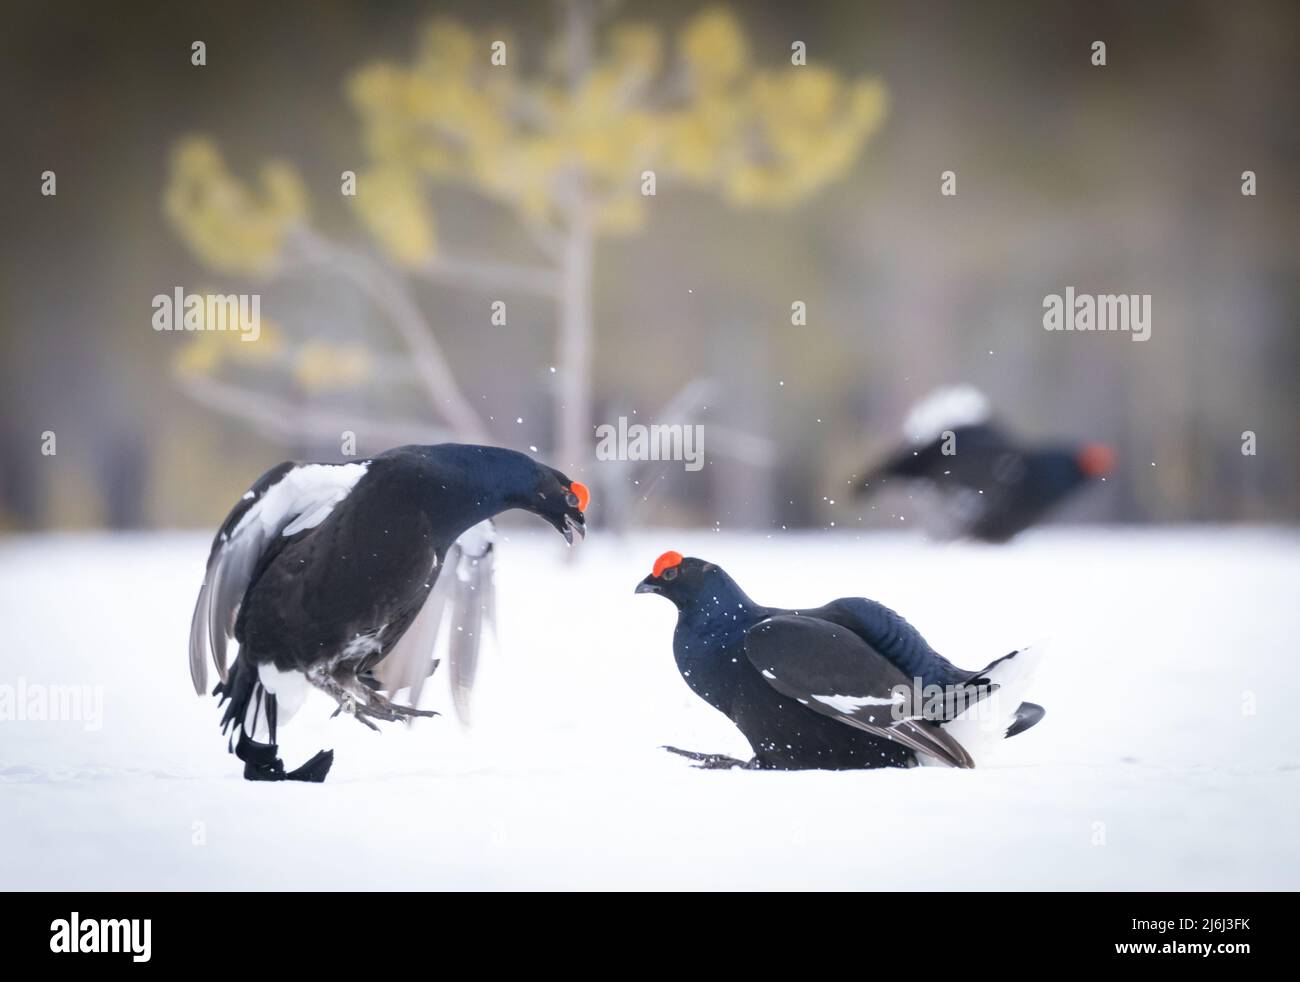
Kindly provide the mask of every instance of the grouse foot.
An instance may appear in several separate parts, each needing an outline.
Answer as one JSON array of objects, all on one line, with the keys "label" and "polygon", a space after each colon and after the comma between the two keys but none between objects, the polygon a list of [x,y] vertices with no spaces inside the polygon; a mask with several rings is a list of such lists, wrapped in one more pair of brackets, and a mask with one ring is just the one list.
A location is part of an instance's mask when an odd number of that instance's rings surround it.
[{"label": "grouse foot", "polygon": [[283,763],[279,758],[277,745],[260,743],[249,738],[241,727],[239,740],[235,750],[235,755],[245,762],[244,778],[251,781],[282,781],[287,780],[314,783],[320,783],[324,781],[333,763],[333,750],[323,750],[314,755],[309,761],[292,771],[286,772]]}]

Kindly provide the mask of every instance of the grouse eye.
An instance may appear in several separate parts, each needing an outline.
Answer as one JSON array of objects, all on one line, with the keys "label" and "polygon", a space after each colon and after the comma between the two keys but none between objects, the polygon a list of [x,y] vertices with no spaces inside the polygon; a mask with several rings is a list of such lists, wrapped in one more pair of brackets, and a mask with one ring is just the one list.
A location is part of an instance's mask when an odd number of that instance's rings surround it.
[{"label": "grouse eye", "polygon": [[567,491],[565,494],[565,501],[567,506],[571,508],[577,508],[579,505],[579,497],[572,491]]},{"label": "grouse eye", "polygon": [[675,566],[671,566],[664,570],[661,576],[663,580],[668,581],[675,579],[678,574],[678,568]]}]

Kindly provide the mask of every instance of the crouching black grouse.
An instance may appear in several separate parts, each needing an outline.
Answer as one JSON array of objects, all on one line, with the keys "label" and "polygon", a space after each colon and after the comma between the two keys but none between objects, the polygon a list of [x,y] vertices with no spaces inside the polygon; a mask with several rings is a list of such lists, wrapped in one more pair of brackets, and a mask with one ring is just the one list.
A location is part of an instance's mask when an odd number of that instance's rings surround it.
[{"label": "crouching black grouse", "polygon": [[[433,714],[389,699],[404,687],[416,702],[422,682],[437,667],[432,655],[440,624],[450,620],[449,641],[457,709],[464,711],[484,624],[492,615],[492,517],[510,509],[523,509],[544,518],[572,544],[574,534],[584,535],[587,487],[521,453],[497,447],[446,444],[399,447],[369,459],[345,463],[282,463],[259,478],[230,513],[215,537],[190,628],[189,665],[196,692],[205,693],[209,658],[222,679],[214,691],[226,706],[221,727],[239,730],[234,752],[244,761],[246,779],[323,781],[332,763],[333,751],[322,751],[301,767],[287,773],[277,755],[276,730],[303,704],[309,684],[329,694],[343,711],[375,730],[373,720],[392,721]],[[227,644],[238,640],[239,654],[227,668]]]},{"label": "crouching black grouse", "polygon": [[897,482],[929,492],[934,506],[926,514],[935,531],[945,538],[966,537],[1001,544],[1032,525],[1090,481],[1108,475],[1114,464],[1114,452],[1102,443],[1024,447],[989,419],[988,403],[977,390],[962,386],[936,392],[912,410],[904,426],[909,443],[869,473],[857,486],[860,494],[871,495]]},{"label": "crouching black grouse", "polygon": [[670,551],[661,556],[635,591],[662,594],[679,609],[673,645],[677,666],[692,691],[732,720],[750,744],[755,756],[746,762],[724,755],[669,749],[708,768],[807,769],[864,769],[934,763],[968,769],[997,742],[1026,730],[1045,715],[1041,706],[1019,701],[1035,661],[1035,648],[1012,652],[976,673],[959,669],[933,650],[915,628],[884,605],[862,598],[843,598],[816,609],[799,611],[756,605],[718,565]]}]

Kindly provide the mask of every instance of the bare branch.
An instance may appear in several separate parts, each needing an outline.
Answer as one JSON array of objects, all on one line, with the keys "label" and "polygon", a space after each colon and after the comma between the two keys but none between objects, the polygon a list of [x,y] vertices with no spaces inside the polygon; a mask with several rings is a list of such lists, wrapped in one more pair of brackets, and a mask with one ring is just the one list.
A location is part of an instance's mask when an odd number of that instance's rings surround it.
[{"label": "bare branch", "polygon": [[771,439],[715,423],[709,423],[709,430],[711,435],[710,452],[722,456],[726,456],[757,467],[771,467],[776,459],[776,446]]},{"label": "bare branch", "polygon": [[452,435],[444,428],[414,420],[376,419],[357,412],[300,405],[292,401],[226,383],[204,376],[184,377],[182,384],[184,391],[199,404],[218,412],[243,420],[265,435],[288,442],[304,439],[338,441],[344,431],[351,431],[366,439],[388,445],[443,442]]},{"label": "bare branch", "polygon": [[[708,425],[710,434],[709,453],[729,457],[754,466],[770,467],[776,459],[776,447],[771,439],[711,421]],[[691,424],[698,418],[700,404],[711,397],[717,390],[717,384],[713,379],[702,377],[693,380],[681,388],[657,413],[655,418],[670,424]],[[638,479],[643,479],[653,462],[643,461],[633,466],[632,473]]]},{"label": "bare branch", "polygon": [[561,232],[553,227],[539,220],[528,219],[521,216],[518,219],[540,252],[553,262],[557,263],[561,261],[563,254],[563,240]]},{"label": "bare branch", "polygon": [[486,424],[461,392],[446,358],[431,329],[404,283],[367,255],[326,239],[307,229],[300,229],[293,244],[305,261],[332,267],[359,287],[384,311],[412,354],[419,377],[431,404],[463,439],[486,440],[489,434]]},{"label": "bare branch", "polygon": [[490,290],[513,289],[550,297],[557,296],[558,284],[556,274],[549,268],[488,261],[438,257],[414,268],[414,272],[423,279],[434,282],[449,282],[459,286]]}]

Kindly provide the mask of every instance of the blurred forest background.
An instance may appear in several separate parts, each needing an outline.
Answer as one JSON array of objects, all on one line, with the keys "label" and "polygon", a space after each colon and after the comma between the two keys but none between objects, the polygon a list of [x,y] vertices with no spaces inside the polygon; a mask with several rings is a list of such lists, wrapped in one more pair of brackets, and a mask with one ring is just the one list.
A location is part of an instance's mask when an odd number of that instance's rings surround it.
[{"label": "blurred forest background", "polygon": [[[10,140],[0,156],[0,529],[212,526],[259,472],[283,458],[339,459],[342,431],[354,431],[361,455],[398,443],[467,437],[527,449],[596,486],[608,520],[731,528],[879,526],[897,519],[849,500],[847,480],[897,441],[905,409],[938,385],[973,382],[1024,436],[1107,440],[1119,450],[1118,472],[1069,509],[1074,521],[1295,521],[1300,478],[1296,84],[1300,74],[1300,7],[1288,2],[1047,2],[610,3],[78,2],[8,3],[0,49],[0,103]],[[595,460],[591,426],[618,420],[704,424],[707,465],[695,474],[672,462],[637,467]],[[1152,339],[1044,332],[1041,301],[1070,285],[1082,292],[1152,294]],[[263,338],[154,332],[150,299],[176,290],[262,294]],[[345,170],[359,174],[356,199],[339,193]],[[1241,195],[1242,171],[1258,174],[1258,196]],[[491,66],[491,41],[506,41],[507,65]],[[1092,41],[1107,42],[1107,66],[1090,64]],[[957,173],[957,196],[939,195],[944,170]],[[44,170],[57,173],[57,197],[39,193]],[[790,66],[792,42],[806,44],[808,66]],[[57,433],[57,456],[41,455],[42,432]],[[657,173],[656,196],[641,195],[643,170]],[[1257,456],[1241,455],[1244,430],[1257,433]],[[195,40],[206,43],[206,66],[190,64]],[[807,304],[807,324],[791,324],[793,302]],[[507,323],[492,323],[495,300],[506,302]]]}]

